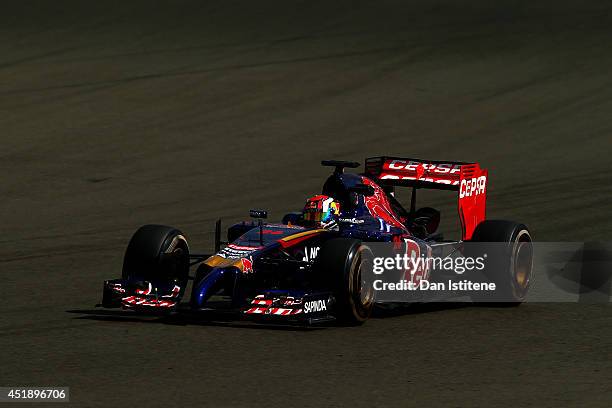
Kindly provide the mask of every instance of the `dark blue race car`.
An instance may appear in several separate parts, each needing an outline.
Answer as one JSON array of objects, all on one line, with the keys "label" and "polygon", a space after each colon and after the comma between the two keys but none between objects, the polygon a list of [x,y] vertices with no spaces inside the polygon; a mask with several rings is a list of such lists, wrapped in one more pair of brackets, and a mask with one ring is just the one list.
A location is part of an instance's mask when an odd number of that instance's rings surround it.
[{"label": "dark blue race car", "polygon": [[[367,320],[377,302],[376,292],[364,276],[372,263],[371,243],[387,243],[398,252],[418,256],[449,247],[460,248],[463,242],[499,242],[507,244],[508,251],[492,273],[500,289],[513,304],[525,300],[531,277],[531,253],[524,248],[532,242],[526,226],[514,222],[485,220],[487,171],[475,163],[447,162],[389,157],[366,158],[365,173],[346,173],[344,168],[358,168],[358,162],[322,161],[322,165],[336,168],[324,183],[321,193],[308,199],[303,211],[285,215],[281,223],[268,223],[266,211],[251,209],[252,220],[230,226],[227,231],[227,242],[222,242],[220,221],[216,223],[215,254],[192,254],[184,234],[175,228],[158,225],[146,225],[137,230],[129,242],[124,258],[122,278],[104,281],[102,307],[120,307],[137,311],[179,312],[186,309],[196,312],[216,308],[233,311],[243,317],[276,321],[311,323],[333,320],[348,324],[359,324]],[[462,228],[462,240],[446,241],[438,230],[441,213],[430,207],[416,208],[416,191],[422,188],[455,191],[458,197],[458,211]],[[397,187],[412,188],[410,208],[406,209],[397,201],[394,194]],[[432,271],[424,268],[409,274],[412,281],[432,279]],[[189,279],[194,281],[187,302],[183,301]]]}]

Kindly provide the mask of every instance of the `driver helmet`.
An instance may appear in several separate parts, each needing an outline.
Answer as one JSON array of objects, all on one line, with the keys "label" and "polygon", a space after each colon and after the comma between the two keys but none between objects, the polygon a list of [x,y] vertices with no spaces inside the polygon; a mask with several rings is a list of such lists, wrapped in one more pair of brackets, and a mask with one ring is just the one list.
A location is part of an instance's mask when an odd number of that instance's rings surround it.
[{"label": "driver helmet", "polygon": [[305,223],[317,226],[322,226],[324,227],[329,226],[335,223],[337,217],[340,213],[340,204],[331,197],[326,195],[317,195],[307,199],[306,204],[303,210],[303,218]]}]

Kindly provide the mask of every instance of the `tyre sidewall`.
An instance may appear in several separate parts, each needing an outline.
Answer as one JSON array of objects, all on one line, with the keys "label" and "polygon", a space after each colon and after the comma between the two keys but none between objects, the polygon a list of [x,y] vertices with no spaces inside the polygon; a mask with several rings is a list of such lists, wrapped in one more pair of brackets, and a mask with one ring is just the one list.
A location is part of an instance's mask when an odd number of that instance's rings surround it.
[{"label": "tyre sidewall", "polygon": [[335,297],[335,314],[338,321],[344,324],[361,324],[367,320],[373,308],[373,300],[365,304],[361,301],[360,282],[361,278],[358,274],[356,263],[360,263],[364,257],[370,256],[371,252],[368,247],[364,245],[359,240],[343,238],[334,238],[322,244],[319,267]]},{"label": "tyre sidewall", "polygon": [[124,257],[122,279],[165,280],[172,278],[179,282],[183,292],[188,278],[189,262],[189,248],[186,239],[179,229],[161,225],[146,225],[136,230],[129,243]]},{"label": "tyre sidewall", "polygon": [[[524,242],[529,243],[532,256],[531,237],[528,229],[525,225],[511,221],[499,220],[488,220],[479,224],[473,235],[472,242],[495,243],[501,243],[487,249],[488,256],[483,274],[484,280],[496,283],[496,291],[492,294],[474,294],[475,300],[484,301],[492,301],[513,304],[517,304],[524,301],[528,292],[532,278],[532,258],[526,276],[526,282],[523,286],[517,281],[516,270],[517,252]],[[522,250],[527,249],[523,246]]]}]

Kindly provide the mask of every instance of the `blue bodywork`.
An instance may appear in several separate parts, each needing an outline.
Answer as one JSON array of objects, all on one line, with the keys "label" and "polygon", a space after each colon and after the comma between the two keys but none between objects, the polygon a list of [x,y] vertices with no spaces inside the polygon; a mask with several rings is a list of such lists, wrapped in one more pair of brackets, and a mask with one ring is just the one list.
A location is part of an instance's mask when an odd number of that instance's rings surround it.
[{"label": "blue bodywork", "polygon": [[[332,196],[341,202],[341,212],[334,229],[313,235],[313,239],[324,239],[332,237],[342,237],[358,239],[363,241],[390,242],[395,237],[409,234],[408,229],[390,225],[384,219],[372,215],[365,202],[366,198],[363,194],[352,193],[352,189],[359,185],[363,185],[365,177],[357,174],[341,174],[330,175],[323,188],[323,194]],[[221,256],[225,258],[232,256],[236,259],[245,258],[256,265],[258,260],[284,249],[280,243],[282,238],[308,231],[316,230],[313,228],[275,224],[263,224],[261,228],[267,233],[260,234],[260,229],[256,223],[242,223],[234,225],[230,229],[242,228],[247,231],[235,240],[228,248],[236,247],[256,249],[233,253],[226,248],[221,251],[213,257]],[[233,296],[234,300],[249,299],[242,287],[241,281],[248,280],[249,276],[234,265],[224,265],[217,267],[212,267],[199,282],[194,282],[194,291],[192,297],[192,307],[201,308],[214,291],[218,290],[221,282],[228,279],[235,280]],[[288,296],[302,296],[309,292],[302,289],[288,288],[277,292],[283,293]],[[307,268],[312,265],[312,259],[307,259],[301,268]],[[279,264],[280,269],[288,266]],[[269,289],[261,290],[271,294]],[[309,244],[309,240],[304,243]]]}]

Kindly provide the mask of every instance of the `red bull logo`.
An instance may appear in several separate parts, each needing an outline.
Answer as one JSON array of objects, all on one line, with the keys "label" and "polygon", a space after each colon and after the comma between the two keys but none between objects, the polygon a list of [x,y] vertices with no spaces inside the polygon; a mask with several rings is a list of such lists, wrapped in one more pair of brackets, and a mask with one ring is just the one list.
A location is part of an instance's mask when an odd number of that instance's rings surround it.
[{"label": "red bull logo", "polygon": [[253,273],[253,262],[252,257],[248,257],[250,258],[243,258],[241,259],[242,263],[242,272],[245,273]]}]

